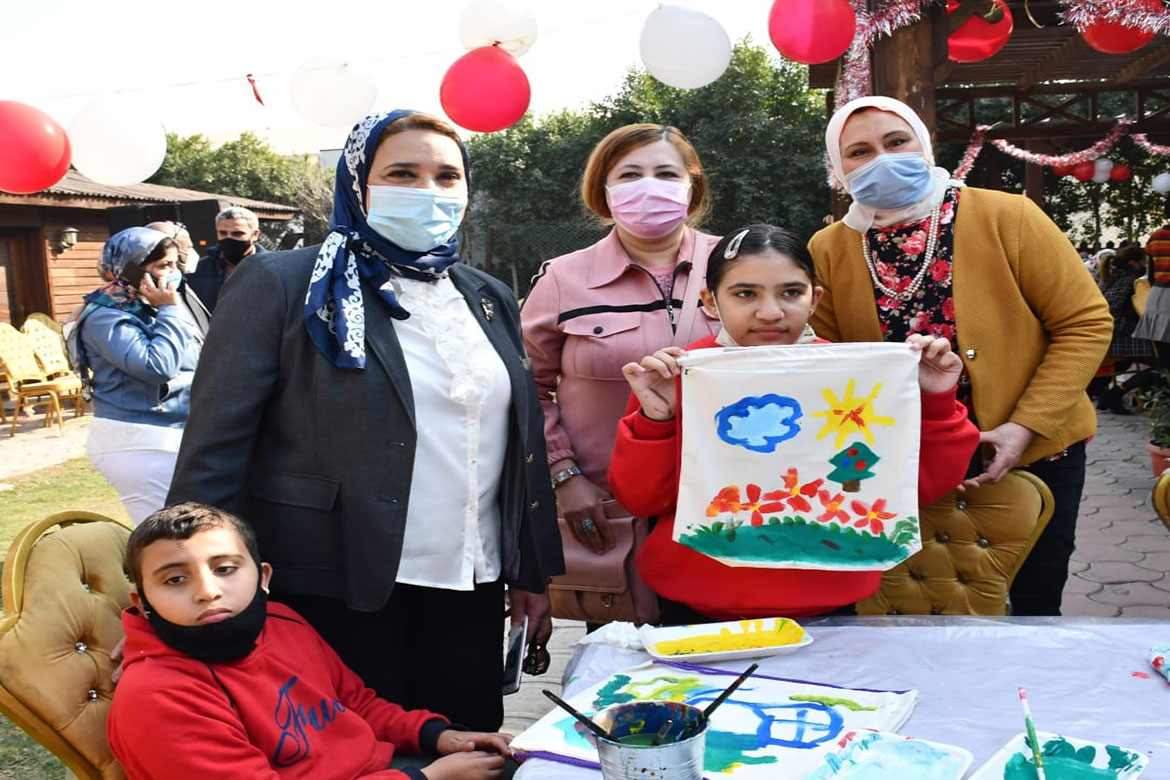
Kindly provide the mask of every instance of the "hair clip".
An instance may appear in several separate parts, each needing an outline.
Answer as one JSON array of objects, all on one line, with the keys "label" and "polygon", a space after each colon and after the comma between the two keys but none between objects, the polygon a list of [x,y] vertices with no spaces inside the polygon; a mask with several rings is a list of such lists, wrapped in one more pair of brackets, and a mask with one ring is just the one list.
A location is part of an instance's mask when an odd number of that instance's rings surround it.
[{"label": "hair clip", "polygon": [[724,252],[724,259],[734,259],[737,255],[743,240],[750,232],[750,228],[742,231],[732,238]]}]

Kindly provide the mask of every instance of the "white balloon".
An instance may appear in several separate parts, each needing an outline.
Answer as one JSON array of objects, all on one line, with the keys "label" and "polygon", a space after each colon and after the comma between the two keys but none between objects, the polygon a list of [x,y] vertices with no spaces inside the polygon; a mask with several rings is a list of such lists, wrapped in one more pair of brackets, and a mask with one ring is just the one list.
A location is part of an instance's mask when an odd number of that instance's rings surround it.
[{"label": "white balloon", "polygon": [[458,31],[462,43],[468,50],[497,44],[504,50],[517,57],[525,53],[535,41],[537,34],[537,21],[526,3],[515,0],[474,0],[463,10],[458,23]]},{"label": "white balloon", "polygon": [[1095,172],[1091,180],[1098,183],[1103,183],[1109,180],[1110,176],[1109,171],[1103,171],[1099,169],[1095,171]]},{"label": "white balloon", "polygon": [[1161,194],[1170,193],[1170,172],[1163,172],[1154,177],[1152,182],[1152,186],[1155,191]]},{"label": "white balloon", "polygon": [[1095,170],[1095,174],[1099,175],[1103,172],[1107,177],[1114,166],[1113,161],[1107,158],[1102,157],[1095,160],[1094,162]]},{"label": "white balloon", "polygon": [[316,57],[306,62],[293,74],[290,84],[290,96],[294,107],[300,114],[314,123],[328,127],[350,127],[369,112],[377,96],[377,88],[372,78],[363,73],[356,72],[343,62]]},{"label": "white balloon", "polygon": [[72,149],[72,163],[80,173],[95,182],[111,186],[122,186],[141,182],[153,175],[163,163],[167,148],[165,130],[154,112],[143,101],[126,96],[100,97],[86,104],[70,123],[67,132]]},{"label": "white balloon", "polygon": [[717,80],[725,71],[730,63],[732,47],[726,32],[717,20],[705,14],[679,6],[667,5],[656,9],[648,16],[641,32],[639,48],[641,58],[648,72],[658,80],[670,86],[681,88],[698,88]]}]

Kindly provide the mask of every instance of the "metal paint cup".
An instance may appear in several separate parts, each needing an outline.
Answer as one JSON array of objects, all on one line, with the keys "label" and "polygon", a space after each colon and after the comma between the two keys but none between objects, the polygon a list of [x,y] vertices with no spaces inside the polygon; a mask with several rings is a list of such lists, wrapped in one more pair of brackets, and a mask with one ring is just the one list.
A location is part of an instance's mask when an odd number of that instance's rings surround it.
[{"label": "metal paint cup", "polygon": [[[681,742],[676,740],[687,726],[702,719],[701,709],[681,703],[668,701],[639,701],[610,706],[596,715],[594,721],[611,734],[615,741],[596,738],[603,779],[615,780],[702,780],[706,733],[706,723],[696,733]],[[673,722],[660,746],[650,746],[649,740],[669,718]],[[623,743],[623,738],[630,738],[644,744]]]}]

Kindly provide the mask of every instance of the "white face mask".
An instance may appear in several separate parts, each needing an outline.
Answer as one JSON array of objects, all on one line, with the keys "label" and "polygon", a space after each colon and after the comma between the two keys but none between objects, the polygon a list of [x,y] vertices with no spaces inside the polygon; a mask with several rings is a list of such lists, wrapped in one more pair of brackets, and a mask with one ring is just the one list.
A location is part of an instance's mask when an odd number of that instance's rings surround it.
[{"label": "white face mask", "polygon": [[437,193],[431,190],[406,187],[368,185],[369,203],[367,222],[377,233],[404,250],[424,252],[446,244],[458,230],[467,201],[465,194],[453,195]]}]

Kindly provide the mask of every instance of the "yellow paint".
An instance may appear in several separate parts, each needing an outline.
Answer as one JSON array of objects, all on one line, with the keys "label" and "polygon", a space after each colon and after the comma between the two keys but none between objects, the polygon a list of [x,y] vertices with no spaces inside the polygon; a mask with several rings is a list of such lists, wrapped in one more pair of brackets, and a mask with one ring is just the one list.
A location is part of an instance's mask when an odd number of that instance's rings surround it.
[{"label": "yellow paint", "polygon": [[802,641],[805,631],[796,623],[788,619],[770,620],[738,620],[738,632],[726,626],[715,633],[692,636],[674,640],[666,640],[655,643],[655,650],[659,655],[668,656],[767,648],[796,644]]},{"label": "yellow paint", "polygon": [[824,425],[815,437],[817,441],[829,435],[835,435],[835,447],[840,448],[848,437],[861,433],[869,444],[875,443],[870,427],[876,425],[891,426],[897,423],[892,417],[875,414],[872,404],[881,389],[881,383],[876,383],[869,395],[863,398],[854,397],[856,382],[851,378],[847,384],[843,398],[838,399],[833,391],[827,388],[822,389],[822,394],[828,405],[828,409],[812,413],[813,417],[824,417]]}]

